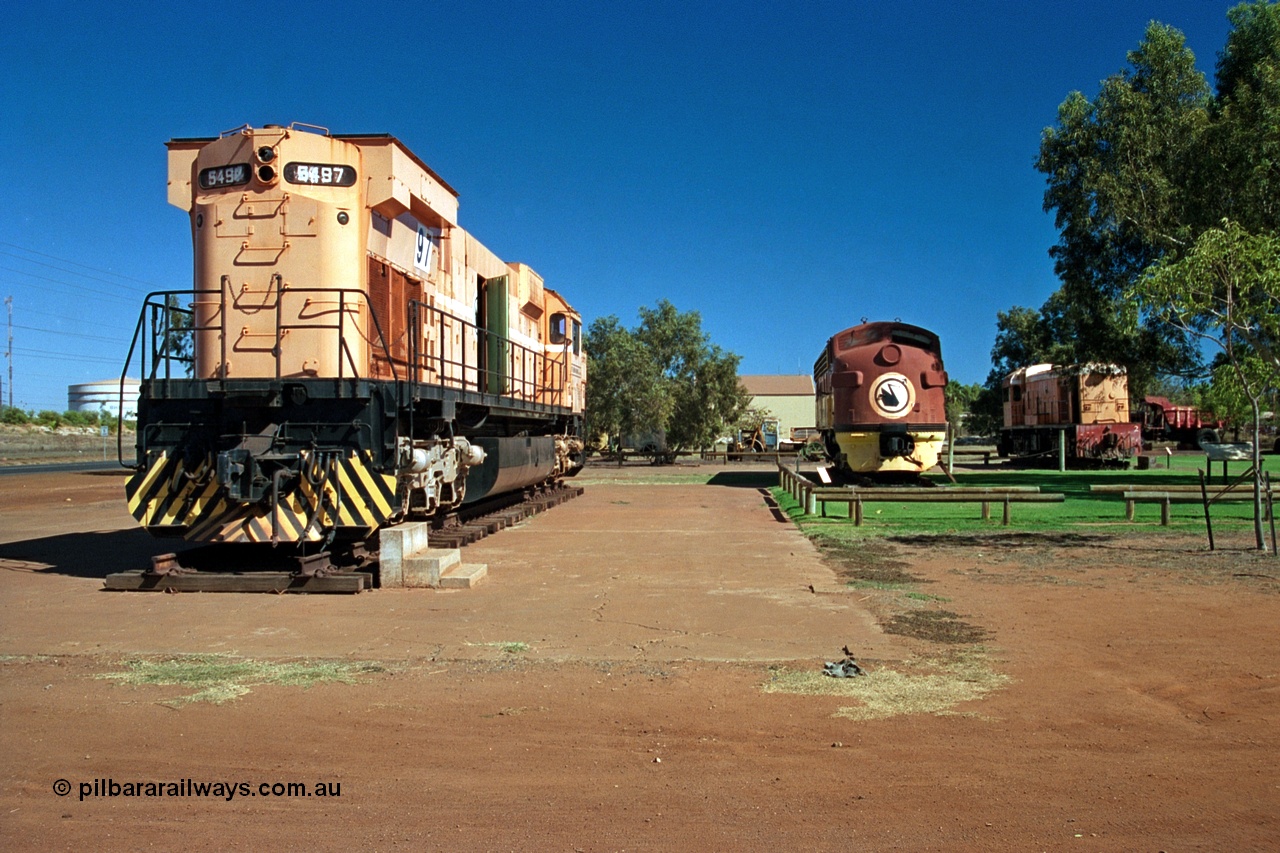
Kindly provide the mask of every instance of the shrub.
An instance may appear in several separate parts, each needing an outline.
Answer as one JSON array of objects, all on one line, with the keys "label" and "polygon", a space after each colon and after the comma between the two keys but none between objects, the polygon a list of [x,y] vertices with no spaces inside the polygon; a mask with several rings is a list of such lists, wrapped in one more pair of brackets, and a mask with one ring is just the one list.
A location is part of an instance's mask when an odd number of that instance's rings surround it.
[{"label": "shrub", "polygon": [[24,425],[30,423],[30,417],[28,413],[16,407],[8,406],[4,406],[0,408],[0,423],[11,425]]}]

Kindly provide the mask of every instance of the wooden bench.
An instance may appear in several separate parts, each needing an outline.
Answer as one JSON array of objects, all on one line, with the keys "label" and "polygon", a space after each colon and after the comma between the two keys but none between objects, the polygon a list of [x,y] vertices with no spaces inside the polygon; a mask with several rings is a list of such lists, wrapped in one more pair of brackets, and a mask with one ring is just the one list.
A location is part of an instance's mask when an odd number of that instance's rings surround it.
[{"label": "wooden bench", "polygon": [[[1200,485],[1108,484],[1095,484],[1090,487],[1091,493],[1120,495],[1126,502],[1126,520],[1134,521],[1136,503],[1161,503],[1161,526],[1169,526],[1170,506],[1174,503],[1191,503],[1203,505],[1204,493]],[[1210,503],[1231,502],[1247,502],[1253,499],[1253,483],[1243,483],[1228,487],[1207,487]]]},{"label": "wooden bench", "polygon": [[859,488],[849,487],[810,487],[804,504],[808,515],[820,509],[821,517],[826,517],[826,504],[831,503],[843,503],[849,506],[849,514],[854,520],[856,526],[862,525],[864,518],[863,504],[871,502],[909,503],[979,503],[981,507],[981,518],[988,521],[991,517],[991,504],[997,503],[1003,506],[1002,524],[1008,526],[1011,522],[1011,503],[1061,503],[1065,497],[1059,493],[1040,493],[1038,486],[1000,488],[968,487],[908,488],[880,487]]},{"label": "wooden bench", "polygon": [[941,453],[940,459],[945,459],[949,457],[955,460],[966,458],[976,458],[981,457],[984,466],[989,467],[991,458],[997,452],[991,450],[959,449],[959,448],[949,451],[944,447]]},{"label": "wooden bench", "polygon": [[[1126,519],[1133,522],[1135,515],[1135,504],[1140,503],[1159,503],[1161,508],[1161,526],[1168,526],[1170,522],[1170,508],[1173,503],[1186,503],[1203,505],[1204,499],[1197,486],[1195,492],[1183,491],[1158,491],[1144,490],[1123,492],[1123,497],[1126,502]],[[1232,489],[1215,495],[1210,498],[1210,503],[1232,502],[1237,503],[1253,501],[1252,488],[1246,492]],[[1266,498],[1264,493],[1264,516],[1263,520],[1267,520],[1265,516]]]}]

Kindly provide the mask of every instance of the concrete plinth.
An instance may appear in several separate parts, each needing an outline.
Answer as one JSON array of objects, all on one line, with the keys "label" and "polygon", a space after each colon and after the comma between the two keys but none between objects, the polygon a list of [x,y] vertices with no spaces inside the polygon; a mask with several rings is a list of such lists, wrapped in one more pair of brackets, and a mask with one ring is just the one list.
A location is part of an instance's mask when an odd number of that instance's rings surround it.
[{"label": "concrete plinth", "polygon": [[487,564],[460,564],[441,576],[438,583],[442,589],[470,589],[480,582],[487,574]]},{"label": "concrete plinth", "polygon": [[405,557],[402,564],[403,586],[407,588],[439,588],[442,574],[461,563],[460,549],[438,549],[426,548]]},{"label": "concrete plinth", "polygon": [[383,529],[379,533],[379,576],[380,586],[384,588],[401,588],[405,586],[404,562],[407,557],[428,549],[428,536],[431,524],[424,522],[411,522]]}]

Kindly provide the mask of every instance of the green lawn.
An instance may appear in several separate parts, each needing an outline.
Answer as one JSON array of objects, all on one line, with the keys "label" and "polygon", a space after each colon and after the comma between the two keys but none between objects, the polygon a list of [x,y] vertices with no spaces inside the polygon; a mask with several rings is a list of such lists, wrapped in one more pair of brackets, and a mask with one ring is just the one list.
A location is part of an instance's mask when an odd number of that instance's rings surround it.
[{"label": "green lawn", "polygon": [[[959,486],[1039,486],[1041,492],[1064,494],[1063,504],[1012,504],[1010,530],[1058,531],[1118,527],[1128,530],[1160,528],[1160,505],[1153,503],[1137,505],[1133,523],[1125,519],[1125,501],[1117,494],[1094,494],[1089,489],[1092,484],[1198,485],[1197,462],[1203,467],[1203,459],[1175,457],[1172,469],[1113,471],[994,470],[956,474]],[[864,504],[864,525],[855,529],[846,504],[827,504],[827,517],[807,513],[786,493],[776,487],[772,491],[784,511],[810,532],[826,531],[844,536],[913,533],[934,534],[1002,530],[1002,506],[992,504],[990,520],[981,520],[979,503],[942,504],[885,502]],[[1210,512],[1216,530],[1246,529],[1253,523],[1251,502],[1214,504]],[[1199,503],[1172,504],[1170,529],[1182,531],[1204,530],[1204,511]],[[1275,483],[1280,483],[1280,455],[1263,456],[1263,467]],[[1246,463],[1231,463],[1230,474],[1233,479],[1246,470]],[[1221,468],[1218,464],[1212,483],[1221,482]],[[940,475],[933,477],[943,486],[946,478]]]}]

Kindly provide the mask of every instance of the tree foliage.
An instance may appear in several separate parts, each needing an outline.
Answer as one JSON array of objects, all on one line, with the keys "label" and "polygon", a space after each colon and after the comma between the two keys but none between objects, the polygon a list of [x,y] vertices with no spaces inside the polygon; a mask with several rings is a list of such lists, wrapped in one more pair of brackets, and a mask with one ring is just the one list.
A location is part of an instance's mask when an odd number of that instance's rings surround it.
[{"label": "tree foliage", "polygon": [[171,294],[166,297],[163,321],[163,351],[166,357],[173,359],[182,364],[188,377],[193,375],[194,367],[194,319],[193,312],[180,306],[177,296]]},{"label": "tree foliage", "polygon": [[591,431],[618,437],[639,433],[664,432],[669,451],[709,447],[735,424],[747,408],[749,397],[738,382],[739,357],[713,344],[702,328],[698,312],[681,312],[664,299],[653,308],[640,308],[640,324],[633,330],[626,329],[614,315],[597,319],[589,327],[586,338],[591,378],[587,395],[587,421]]},{"label": "tree foliage", "polygon": [[972,407],[982,392],[983,386],[976,384],[966,385],[950,379],[945,387],[946,410],[947,420],[954,436],[980,431],[974,429]]},{"label": "tree foliage", "polygon": [[1141,324],[1124,295],[1151,262],[1177,251],[1192,238],[1203,218],[1199,188],[1188,176],[1196,172],[1211,103],[1209,87],[1180,31],[1153,21],[1139,47],[1128,55],[1129,68],[1104,80],[1093,100],[1073,91],[1059,108],[1057,126],[1045,129],[1036,167],[1047,176],[1044,209],[1054,212],[1060,238],[1050,252],[1062,285],[1040,310],[1039,339],[1046,361],[1062,363],[1097,361],[1122,363],[1139,385],[1156,372],[1185,372],[1195,359],[1185,339],[1153,318]]},{"label": "tree foliage", "polygon": [[1220,228],[1205,230],[1187,253],[1176,259],[1171,256],[1153,265],[1133,289],[1133,298],[1151,315],[1162,317],[1185,332],[1218,347],[1226,360],[1213,374],[1213,388],[1218,405],[1238,420],[1239,410],[1247,404],[1252,425],[1255,479],[1255,533],[1258,547],[1263,547],[1260,493],[1261,483],[1261,403],[1268,390],[1280,382],[1280,237],[1247,233],[1237,222],[1225,221]]},{"label": "tree foliage", "polygon": [[[1215,91],[1211,91],[1180,31],[1153,21],[1137,49],[1128,54],[1128,68],[1104,80],[1094,99],[1072,92],[1059,108],[1057,125],[1044,131],[1036,167],[1047,176],[1044,209],[1054,212],[1060,237],[1051,252],[1062,286],[1034,319],[1020,309],[1002,314],[993,365],[1025,351],[1049,352],[1053,361],[1113,361],[1127,367],[1135,394],[1156,374],[1188,374],[1200,365],[1200,345],[1209,340],[1221,347],[1236,384],[1250,402],[1258,447],[1259,400],[1280,372],[1276,275],[1280,262],[1276,241],[1280,214],[1280,4],[1259,0],[1229,10],[1232,28],[1218,60]],[[1250,377],[1254,360],[1269,372],[1269,382]],[[1260,513],[1255,505],[1255,528],[1261,545]],[[1215,386],[1227,381],[1228,374],[1217,372]]]},{"label": "tree foliage", "polygon": [[589,361],[588,382],[586,396],[586,421],[592,436],[608,436],[617,441],[627,435],[660,430],[671,413],[671,402],[660,380],[656,359],[631,331],[622,326],[617,317],[611,315],[593,320],[586,333],[586,350]]}]

